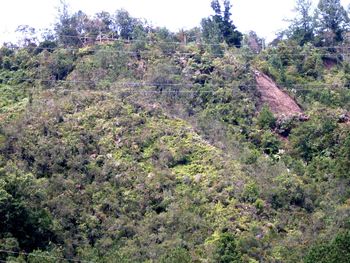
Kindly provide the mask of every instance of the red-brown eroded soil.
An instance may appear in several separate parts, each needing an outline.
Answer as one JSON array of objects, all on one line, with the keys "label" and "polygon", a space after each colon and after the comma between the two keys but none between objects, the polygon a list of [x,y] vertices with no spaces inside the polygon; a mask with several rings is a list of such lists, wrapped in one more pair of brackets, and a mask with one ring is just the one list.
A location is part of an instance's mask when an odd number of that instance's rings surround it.
[{"label": "red-brown eroded soil", "polygon": [[274,81],[266,75],[258,71],[255,71],[255,76],[257,84],[258,91],[260,92],[262,103],[267,104],[272,112],[276,117],[280,117],[284,116],[288,117],[295,116],[299,116],[303,114],[303,112],[299,105],[295,101],[295,100],[286,93],[280,89]]}]

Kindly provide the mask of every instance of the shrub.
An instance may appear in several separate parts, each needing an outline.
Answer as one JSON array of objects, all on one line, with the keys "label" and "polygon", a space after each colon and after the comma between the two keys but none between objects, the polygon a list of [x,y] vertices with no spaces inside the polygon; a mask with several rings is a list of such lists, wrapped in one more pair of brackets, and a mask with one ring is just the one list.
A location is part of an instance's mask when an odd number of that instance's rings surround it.
[{"label": "shrub", "polygon": [[269,154],[267,155],[277,154],[279,150],[280,144],[280,142],[275,136],[272,132],[268,131],[262,135],[261,146],[262,150],[263,148],[264,153]]},{"label": "shrub", "polygon": [[185,249],[181,248],[177,248],[172,250],[171,250],[169,254],[167,254],[160,259],[160,263],[179,263],[177,262],[185,263],[189,263],[191,262],[191,258],[188,251]]},{"label": "shrub", "polygon": [[350,261],[350,231],[346,231],[348,232],[338,234],[333,240],[328,243],[323,243],[315,246],[311,248],[304,260],[304,263],[349,263]]},{"label": "shrub", "polygon": [[214,262],[223,263],[235,263],[242,262],[240,252],[238,251],[236,238],[233,234],[229,233],[225,233],[221,234],[218,241],[217,242],[217,246],[215,256],[216,261]]},{"label": "shrub", "polygon": [[258,198],[258,200],[257,198],[254,204],[255,208],[257,209],[257,213],[260,214],[262,213],[264,209],[265,203],[262,199]]},{"label": "shrub", "polygon": [[246,184],[243,191],[242,196],[242,201],[247,202],[254,203],[257,199],[259,196],[259,189],[256,183],[255,182],[251,182],[247,184]]},{"label": "shrub", "polygon": [[265,129],[274,128],[276,123],[276,119],[273,114],[269,109],[268,106],[264,105],[258,117],[258,124],[260,128]]},{"label": "shrub", "polygon": [[336,161],[337,165],[336,170],[337,170],[337,174],[344,177],[349,177],[350,175],[350,135],[348,135],[346,139],[344,141],[338,155],[337,162]]}]

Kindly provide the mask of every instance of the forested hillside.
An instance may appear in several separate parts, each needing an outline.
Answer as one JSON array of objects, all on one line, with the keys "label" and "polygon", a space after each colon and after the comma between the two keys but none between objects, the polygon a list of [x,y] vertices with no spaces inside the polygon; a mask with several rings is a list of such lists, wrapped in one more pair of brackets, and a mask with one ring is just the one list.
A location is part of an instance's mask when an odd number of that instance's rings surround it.
[{"label": "forested hillside", "polygon": [[350,22],[348,13],[338,0],[321,0],[314,11],[309,0],[297,0],[295,17],[287,29],[268,45],[254,32],[242,34],[231,19],[231,5],[229,1],[212,0],[213,15],[204,19],[198,28],[174,33],[165,28],[156,28],[122,10],[98,13],[92,17],[81,12],[73,13],[63,3],[55,28],[38,39],[34,29],[28,26],[18,27],[23,34],[20,44],[4,43],[0,49],[0,262],[159,262],[163,263],[192,262],[269,262],[350,263]]}]

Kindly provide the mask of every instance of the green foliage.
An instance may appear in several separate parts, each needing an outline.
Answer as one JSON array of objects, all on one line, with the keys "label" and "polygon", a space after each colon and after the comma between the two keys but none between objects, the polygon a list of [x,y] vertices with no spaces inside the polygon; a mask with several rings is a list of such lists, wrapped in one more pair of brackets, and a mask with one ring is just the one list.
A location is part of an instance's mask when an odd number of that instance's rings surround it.
[{"label": "green foliage", "polygon": [[264,105],[258,117],[258,124],[260,128],[265,129],[272,129],[275,127],[276,123],[276,119],[273,114],[269,109],[267,105]]},{"label": "green foliage", "polygon": [[55,31],[58,38],[59,43],[65,46],[73,46],[75,47],[83,45],[79,37],[79,33],[78,29],[79,23],[79,15],[80,17],[84,15],[86,15],[81,12],[74,15],[70,15],[69,12],[68,7],[66,3],[62,1],[59,10],[59,22],[58,20],[55,26]]},{"label": "green foliage", "polygon": [[261,142],[261,147],[263,151],[267,154],[271,155],[272,154],[277,154],[279,150],[280,144],[281,144],[274,134],[269,131],[267,131],[262,135]]},{"label": "green foliage", "polygon": [[248,202],[252,203],[256,202],[259,196],[259,189],[256,183],[255,182],[251,182],[247,184],[246,184],[243,191],[242,196],[243,197],[241,197],[244,202]]},{"label": "green foliage", "polygon": [[225,11],[221,12],[221,6],[218,0],[214,0],[210,3],[215,13],[212,17],[203,19],[201,24],[202,26],[204,39],[210,43],[214,44],[218,44],[223,40],[230,46],[241,47],[241,42],[244,36],[240,32],[236,30],[236,27],[231,20],[231,5],[229,0],[224,0],[224,10]]},{"label": "green foliage", "polygon": [[146,31],[142,22],[138,19],[131,17],[129,13],[125,9],[117,10],[113,16],[107,12],[101,12],[97,14],[92,18],[81,11],[71,14],[66,3],[61,1],[61,5],[59,8],[58,20],[55,26],[55,33],[60,45],[74,47],[81,47],[88,44],[93,44],[106,38],[115,37],[126,40],[137,39],[137,36],[142,32]]},{"label": "green foliage", "polygon": [[265,204],[265,203],[262,199],[258,198],[254,203],[254,205],[257,210],[258,215],[259,214],[262,214],[264,210]]},{"label": "green foliage", "polygon": [[346,32],[349,21],[348,15],[344,8],[341,4],[340,0],[320,0],[318,6],[318,10],[317,17],[319,25],[319,30],[331,32],[332,36],[324,36],[323,38],[326,43],[325,44],[337,42],[342,41],[344,32]]},{"label": "green foliage", "polygon": [[122,39],[126,39],[128,40],[133,39],[133,35],[135,30],[142,30],[142,23],[138,20],[130,16],[130,14],[125,10],[121,9],[121,10],[116,11],[115,15],[114,24],[113,26],[116,31],[116,32]]},{"label": "green foliage", "polygon": [[302,46],[307,43],[313,41],[314,37],[315,24],[314,21],[313,16],[311,13],[311,8],[312,4],[310,0],[296,0],[296,6],[294,10],[297,14],[296,18],[292,20],[290,25],[287,31],[288,38],[295,40]]},{"label": "green foliage", "polygon": [[306,207],[307,204],[305,203],[306,195],[301,180],[297,176],[290,174],[283,174],[274,179],[277,186],[268,193],[271,205],[276,209],[279,209],[284,207],[297,206],[306,208],[310,210],[310,207]]},{"label": "green foliage", "polygon": [[216,262],[223,263],[236,263],[242,262],[241,256],[237,248],[237,241],[234,235],[230,233],[227,232],[225,233],[220,234],[219,238],[217,241],[217,248],[216,246],[215,256]]},{"label": "green foliage", "polygon": [[73,56],[72,52],[62,49],[58,49],[51,53],[47,52],[41,53],[40,61],[41,67],[37,73],[43,80],[43,84],[45,85],[49,84],[48,80],[64,80],[68,75],[72,71],[73,67],[74,56]]},{"label": "green foliage", "polygon": [[347,136],[344,140],[337,155],[336,162],[337,171],[339,175],[345,177],[349,177],[350,173],[350,135],[347,135]]},{"label": "green foliage", "polygon": [[32,263],[53,263],[61,261],[64,261],[64,257],[62,254],[62,252],[57,249],[53,249],[55,250],[49,251],[35,250],[30,253],[27,258],[27,262]]},{"label": "green foliage", "polygon": [[202,20],[201,25],[203,31],[203,35],[209,45],[209,49],[211,53],[212,54],[220,57],[221,56],[223,55],[223,49],[221,45],[220,44],[223,40],[222,34],[220,30],[220,24],[216,21],[209,18]]},{"label": "green foliage", "polygon": [[345,263],[349,262],[350,254],[350,234],[348,231],[343,233],[339,233],[335,238],[327,243],[320,244],[312,247],[305,258],[304,262],[307,263],[319,262],[322,263]]},{"label": "green foliage", "polygon": [[53,232],[53,225],[52,218],[46,209],[42,208],[40,196],[37,201],[35,195],[43,195],[43,189],[39,188],[40,184],[31,174],[7,174],[3,167],[0,171],[2,178],[0,181],[0,230],[1,228],[0,239],[8,240],[13,237],[13,241],[18,243],[17,247],[28,251],[29,250],[37,248],[45,248],[49,244],[50,240],[55,240],[55,236]]},{"label": "green foliage", "polygon": [[[36,46],[32,42],[24,47],[4,46],[0,50],[0,248],[15,254],[0,253],[0,260],[11,262],[54,262],[67,260],[101,262],[301,262],[310,246],[317,244],[307,256],[311,262],[320,256],[330,260],[328,256],[346,249],[346,238],[317,246],[321,240],[348,225],[349,209],[349,127],[347,120],[350,71],[340,48],[332,49],[332,56],[325,48],[316,48],[297,22],[296,35],[262,51],[236,49],[240,37],[230,18],[230,1],[224,1],[223,11],[219,1],[212,1],[215,15],[203,20],[203,33],[198,29],[174,33],[165,28],[152,28],[120,9],[114,16],[104,11],[91,17],[81,12],[73,14],[63,9],[54,36],[46,35],[45,40]],[[251,67],[263,70],[301,105],[309,119],[304,116],[285,118],[275,117],[266,105],[258,112],[261,101]],[[211,44],[209,49],[199,43],[202,38]],[[308,1],[300,1],[300,8],[308,7]],[[111,37],[120,39],[115,41],[106,41]],[[253,41],[260,41],[252,33]]]},{"label": "green foliage", "polygon": [[160,260],[161,263],[174,263],[181,262],[188,263],[192,262],[189,253],[185,249],[179,248],[175,248],[177,249],[174,249],[168,254],[162,257]]},{"label": "green foliage", "polygon": [[306,161],[310,161],[316,156],[334,156],[334,147],[336,147],[336,131],[337,125],[335,121],[332,117],[322,116],[318,119],[314,119],[308,122],[302,124],[292,132],[291,140],[293,145],[295,152]]},{"label": "green foliage", "polygon": [[252,149],[254,150],[247,149],[247,150],[243,155],[241,158],[243,163],[248,164],[252,164],[256,163],[258,159],[261,154],[260,153],[257,149]]}]

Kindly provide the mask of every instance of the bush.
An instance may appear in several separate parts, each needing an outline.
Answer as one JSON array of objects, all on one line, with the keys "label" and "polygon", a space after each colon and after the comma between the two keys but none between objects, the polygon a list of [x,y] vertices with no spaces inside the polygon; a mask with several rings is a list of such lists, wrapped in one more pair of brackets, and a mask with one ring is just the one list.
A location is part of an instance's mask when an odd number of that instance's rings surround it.
[{"label": "bush", "polygon": [[238,251],[236,237],[232,234],[228,233],[225,233],[221,234],[219,239],[217,242],[217,246],[215,256],[216,261],[214,262],[223,263],[237,263],[242,262],[240,252]]},{"label": "bush", "polygon": [[[296,176],[292,174],[284,174],[275,178],[275,182],[277,186],[273,188],[269,194],[269,201],[274,209],[277,209],[291,206],[292,205],[301,207],[305,207],[305,199],[306,199],[304,187],[301,180]],[[308,203],[308,208],[310,205]]]},{"label": "bush", "polygon": [[350,135],[348,135],[346,139],[344,141],[340,150],[336,161],[337,165],[336,169],[338,174],[341,176],[350,178]]},{"label": "bush", "polygon": [[350,261],[350,231],[346,231],[348,232],[338,234],[333,240],[328,243],[316,245],[311,248],[304,260],[304,263],[349,263]]},{"label": "bush", "polygon": [[265,129],[270,129],[274,128],[276,123],[276,119],[273,114],[269,109],[268,106],[264,105],[258,117],[258,124],[260,128]]},{"label": "bush", "polygon": [[275,136],[272,132],[268,131],[262,135],[261,146],[264,152],[265,153],[269,155],[276,154],[279,152],[280,142]]},{"label": "bush", "polygon": [[257,213],[260,214],[263,212],[265,206],[265,202],[261,199],[259,198],[255,201],[254,205],[257,210]]},{"label": "bush", "polygon": [[291,138],[292,146],[295,153],[309,163],[315,156],[329,156],[333,155],[333,149],[336,144],[337,137],[335,131],[337,127],[337,123],[332,117],[324,116],[320,116],[302,124],[291,132]]},{"label": "bush", "polygon": [[285,137],[288,137],[291,131],[295,126],[295,118],[280,118],[276,123],[276,132],[281,135]]},{"label": "bush", "polygon": [[188,251],[185,249],[181,248],[177,248],[175,249],[174,249],[168,254],[164,256],[160,259],[160,263],[179,263],[177,262],[185,263],[189,263],[191,262],[191,258]]},{"label": "bush", "polygon": [[246,184],[243,191],[242,196],[242,201],[247,202],[253,203],[258,199],[259,195],[259,190],[257,185],[255,182],[251,182],[247,184]]}]

